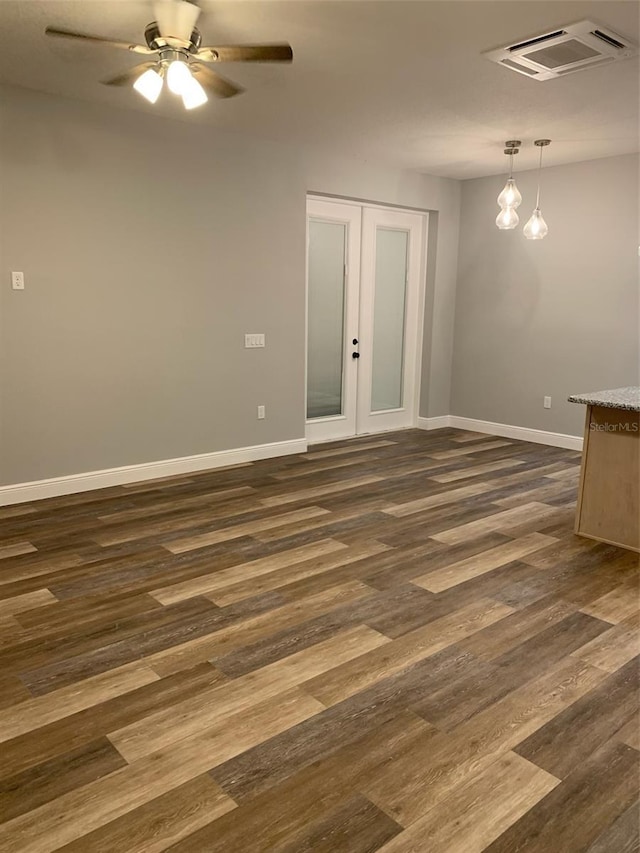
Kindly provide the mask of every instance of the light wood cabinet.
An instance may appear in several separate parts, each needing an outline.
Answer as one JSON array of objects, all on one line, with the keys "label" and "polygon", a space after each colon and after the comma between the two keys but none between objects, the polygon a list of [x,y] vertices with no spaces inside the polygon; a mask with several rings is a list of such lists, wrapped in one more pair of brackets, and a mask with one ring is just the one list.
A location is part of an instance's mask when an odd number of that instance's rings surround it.
[{"label": "light wood cabinet", "polygon": [[576,516],[575,534],[640,552],[640,412],[595,405],[587,405],[582,464]]}]

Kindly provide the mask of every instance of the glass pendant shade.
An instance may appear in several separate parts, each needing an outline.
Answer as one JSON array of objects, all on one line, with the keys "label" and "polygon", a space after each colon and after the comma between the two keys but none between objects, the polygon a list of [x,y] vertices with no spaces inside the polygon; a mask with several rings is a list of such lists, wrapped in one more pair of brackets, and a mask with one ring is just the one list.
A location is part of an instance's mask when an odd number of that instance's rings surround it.
[{"label": "glass pendant shade", "polygon": [[163,83],[162,77],[155,69],[148,69],[137,79],[133,85],[134,89],[151,103],[155,103],[157,101],[162,89]]},{"label": "glass pendant shade", "polygon": [[208,98],[201,84],[196,79],[191,76],[187,85],[183,87],[182,93],[182,98],[185,109],[190,110],[202,105],[208,101]]},{"label": "glass pendant shade", "polygon": [[537,206],[526,224],[523,230],[525,238],[531,240],[539,240],[544,238],[548,232],[548,227],[539,208]]},{"label": "glass pendant shade", "polygon": [[517,227],[519,221],[519,217],[514,207],[504,207],[496,217],[496,224],[499,230],[511,230]]},{"label": "glass pendant shade", "polygon": [[189,88],[192,77],[191,72],[186,62],[178,60],[171,62],[167,70],[167,84],[171,92],[177,95],[182,95]]},{"label": "glass pendant shade", "polygon": [[520,204],[522,200],[522,196],[517,187],[514,179],[510,177],[497,199],[498,205],[502,208],[508,207],[513,208],[517,208]]}]

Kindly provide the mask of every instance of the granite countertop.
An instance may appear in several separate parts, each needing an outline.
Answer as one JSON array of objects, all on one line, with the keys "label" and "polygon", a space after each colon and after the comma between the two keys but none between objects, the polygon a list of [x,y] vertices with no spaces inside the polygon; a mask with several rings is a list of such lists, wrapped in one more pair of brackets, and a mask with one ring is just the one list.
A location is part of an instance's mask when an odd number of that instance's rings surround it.
[{"label": "granite countertop", "polygon": [[628,410],[636,412],[640,412],[640,387],[635,387],[631,386],[609,390],[573,395],[567,398],[569,402],[606,407],[610,408]]}]

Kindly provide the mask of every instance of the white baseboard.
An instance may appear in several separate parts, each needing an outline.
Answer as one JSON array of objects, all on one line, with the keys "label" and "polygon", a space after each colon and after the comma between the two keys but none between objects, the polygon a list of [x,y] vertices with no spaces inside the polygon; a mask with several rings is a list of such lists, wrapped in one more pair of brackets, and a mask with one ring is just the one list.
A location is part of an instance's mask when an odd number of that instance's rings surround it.
[{"label": "white baseboard", "polygon": [[235,465],[270,458],[307,452],[307,440],[303,439],[285,441],[209,453],[76,474],[12,485],[0,486],[0,506],[3,506],[115,486]]},{"label": "white baseboard", "polygon": [[[90,472],[86,472],[24,483],[0,486],[0,506],[4,506],[81,492],[224,467],[281,456],[303,453],[307,451],[307,439],[285,441],[114,468]],[[581,451],[583,443],[582,437],[478,420],[452,415],[446,415],[428,418],[418,417],[416,427],[428,431],[449,427]]]},{"label": "white baseboard", "polygon": [[450,426],[450,415],[443,415],[445,416],[429,417],[431,418],[418,417],[417,422],[417,428],[425,430],[434,430],[444,428]]},{"label": "white baseboard", "polygon": [[418,418],[417,428],[431,430],[449,427],[509,438],[568,449],[581,451],[583,446],[583,440],[582,436],[576,436],[474,419],[452,415],[429,418]]},{"label": "white baseboard", "polygon": [[449,417],[451,427],[525,441],[580,451],[582,450],[583,440],[582,436],[577,436],[534,429],[473,419],[453,415]]}]

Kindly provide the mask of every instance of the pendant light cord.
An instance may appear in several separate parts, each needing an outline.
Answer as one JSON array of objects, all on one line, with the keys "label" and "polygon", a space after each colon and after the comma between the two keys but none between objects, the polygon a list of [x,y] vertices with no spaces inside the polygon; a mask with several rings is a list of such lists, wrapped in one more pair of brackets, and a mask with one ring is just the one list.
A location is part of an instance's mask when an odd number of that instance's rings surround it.
[{"label": "pendant light cord", "polygon": [[510,156],[510,162],[509,179],[510,181],[513,177],[513,149],[511,149]]},{"label": "pendant light cord", "polygon": [[543,148],[544,147],[540,146],[540,153],[538,173],[537,191],[536,204],[536,209],[539,209],[540,187],[541,170],[542,162]]}]

